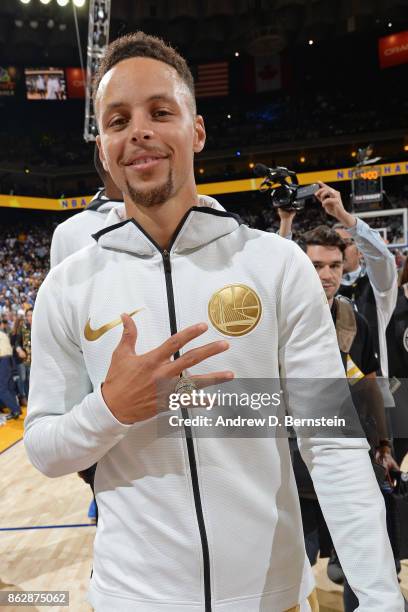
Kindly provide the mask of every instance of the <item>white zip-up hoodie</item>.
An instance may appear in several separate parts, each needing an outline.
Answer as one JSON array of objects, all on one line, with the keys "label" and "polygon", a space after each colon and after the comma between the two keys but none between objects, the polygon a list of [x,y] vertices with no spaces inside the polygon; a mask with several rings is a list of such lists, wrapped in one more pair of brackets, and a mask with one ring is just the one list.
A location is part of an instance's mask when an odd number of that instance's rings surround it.
[{"label": "white zip-up hoodie", "polygon": [[88,245],[93,244],[92,234],[98,231],[104,227],[106,223],[108,213],[114,208],[124,203],[116,200],[109,200],[103,189],[97,192],[86,209],[72,216],[61,223],[55,228],[52,239],[50,250],[50,267],[56,266],[67,257]]},{"label": "white zip-up hoodie", "polygon": [[[318,276],[306,255],[293,242],[239,224],[235,216],[203,199],[187,213],[166,255],[133,220],[121,221],[119,208],[112,211],[95,244],[74,254],[51,271],[39,291],[33,318],[32,365],[25,443],[31,462],[45,475],[56,477],[97,465],[94,485],[100,515],[94,545],[94,564],[88,600],[98,612],[140,611],[145,612],[281,612],[306,599],[315,584],[305,552],[299,504],[286,438],[185,437],[183,427],[169,437],[157,435],[157,425],[165,429],[169,413],[130,426],[120,423],[105,404],[100,389],[123,329],[118,324],[95,340],[86,340],[84,332],[89,320],[93,330],[119,318],[120,313],[143,309],[133,316],[138,328],[137,352],[144,353],[161,344],[173,332],[207,319],[209,331],[188,345],[187,349],[223,337],[209,317],[208,307],[212,296],[227,285],[243,284],[257,294],[263,315],[248,333],[229,338],[230,349],[193,368],[191,374],[230,369],[240,378],[343,378],[344,374],[330,312]],[[299,439],[302,456],[308,466],[342,566],[365,612],[402,612],[403,607],[385,524],[384,504],[369,461],[365,439]],[[289,398],[288,410],[293,412],[312,399],[299,394]]]}]

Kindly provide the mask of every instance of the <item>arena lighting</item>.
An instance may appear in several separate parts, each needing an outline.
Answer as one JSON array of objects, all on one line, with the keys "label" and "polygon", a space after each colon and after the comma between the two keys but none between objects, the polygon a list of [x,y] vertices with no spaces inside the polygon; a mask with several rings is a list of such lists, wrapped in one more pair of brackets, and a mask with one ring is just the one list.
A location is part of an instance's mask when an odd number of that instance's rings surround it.
[{"label": "arena lighting", "polygon": [[303,163],[305,163],[306,159],[304,156],[301,156],[300,158],[300,162]]},{"label": "arena lighting", "polygon": [[38,21],[34,20],[31,20],[29,23],[30,27],[33,29],[37,29],[39,24]]},{"label": "arena lighting", "polygon": [[227,119],[231,119],[231,114],[227,114]]},{"label": "arena lighting", "polygon": [[404,146],[404,151],[408,152],[408,144],[407,144],[405,145]]},{"label": "arena lighting", "polygon": [[65,23],[60,23],[59,26],[58,25],[60,31],[65,31],[67,27]]},{"label": "arena lighting", "polygon": [[25,4],[29,4],[31,0],[20,0],[21,3]]},{"label": "arena lighting", "polygon": [[392,22],[388,22],[388,27],[391,28],[392,26]]},{"label": "arena lighting", "polygon": [[252,169],[254,168],[255,164],[252,162],[249,163],[249,168]]},{"label": "arena lighting", "polygon": [[353,150],[351,153],[351,157],[354,157],[352,158],[356,157],[357,153],[357,152]]},{"label": "arena lighting", "polygon": [[308,43],[309,45],[313,45],[314,44],[314,40],[313,39],[309,39]]},{"label": "arena lighting", "polygon": [[234,55],[236,56],[234,57],[239,57],[240,54],[237,50]]},{"label": "arena lighting", "polygon": [[204,168],[200,168],[199,171],[200,174],[204,174]]},{"label": "arena lighting", "polygon": [[62,7],[66,6],[68,4],[69,0],[57,0],[57,4]]},{"label": "arena lighting", "polygon": [[16,19],[14,22],[16,27],[19,28],[23,27],[24,23],[22,20]]},{"label": "arena lighting", "polygon": [[53,19],[49,19],[47,22],[47,27],[50,29],[54,28],[55,23]]},{"label": "arena lighting", "polygon": [[49,4],[51,0],[40,0],[41,3],[45,5]]},{"label": "arena lighting", "polygon": [[85,5],[85,1],[87,0],[73,0],[74,5],[79,8],[81,8]]}]

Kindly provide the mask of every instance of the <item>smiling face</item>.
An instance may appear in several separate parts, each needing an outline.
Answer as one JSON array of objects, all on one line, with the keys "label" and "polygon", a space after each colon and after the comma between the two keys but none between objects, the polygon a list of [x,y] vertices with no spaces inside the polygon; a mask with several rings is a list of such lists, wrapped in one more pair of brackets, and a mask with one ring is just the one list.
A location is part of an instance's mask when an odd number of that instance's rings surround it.
[{"label": "smiling face", "polygon": [[194,153],[202,150],[205,142],[205,131],[202,118],[194,114],[191,94],[187,86],[173,67],[152,58],[137,57],[121,61],[105,74],[100,83],[96,98],[96,110],[100,134],[97,138],[102,163],[124,195],[136,205],[148,207],[161,205],[176,195],[187,198],[196,192],[193,165]]},{"label": "smiling face", "polygon": [[343,255],[341,251],[337,246],[307,245],[307,254],[313,263],[318,274],[328,301],[331,307],[333,299],[339,288],[341,283],[343,271]]}]

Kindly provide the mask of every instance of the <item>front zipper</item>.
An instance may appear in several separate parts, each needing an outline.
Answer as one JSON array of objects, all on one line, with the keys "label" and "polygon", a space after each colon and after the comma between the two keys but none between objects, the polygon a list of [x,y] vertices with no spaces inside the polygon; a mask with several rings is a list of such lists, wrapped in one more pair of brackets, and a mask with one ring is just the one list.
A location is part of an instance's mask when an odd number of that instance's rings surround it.
[{"label": "front zipper", "polygon": [[[208,542],[205,525],[201,500],[196,461],[192,433],[191,427],[183,424],[186,440],[193,491],[197,519],[201,541],[203,558],[204,589],[205,605],[205,612],[211,612],[211,593],[210,570],[210,563]],[[170,257],[168,250],[161,251],[163,261],[165,276],[171,335],[177,334],[177,325],[174,298]],[[184,422],[189,416],[188,412],[186,408],[181,408],[182,417]],[[174,355],[174,359],[181,357],[178,350]],[[173,237],[173,243],[175,238]]]}]

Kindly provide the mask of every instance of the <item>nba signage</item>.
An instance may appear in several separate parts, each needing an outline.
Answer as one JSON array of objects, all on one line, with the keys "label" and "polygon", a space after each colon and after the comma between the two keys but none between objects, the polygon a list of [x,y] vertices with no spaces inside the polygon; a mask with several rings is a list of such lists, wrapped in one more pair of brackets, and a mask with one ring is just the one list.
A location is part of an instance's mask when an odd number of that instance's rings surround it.
[{"label": "nba signage", "polygon": [[401,64],[408,62],[408,30],[388,36],[379,39],[379,59],[381,68],[385,68]]}]

